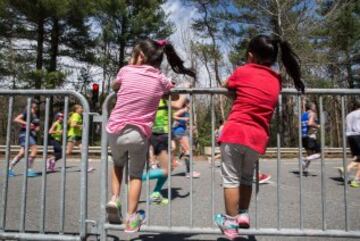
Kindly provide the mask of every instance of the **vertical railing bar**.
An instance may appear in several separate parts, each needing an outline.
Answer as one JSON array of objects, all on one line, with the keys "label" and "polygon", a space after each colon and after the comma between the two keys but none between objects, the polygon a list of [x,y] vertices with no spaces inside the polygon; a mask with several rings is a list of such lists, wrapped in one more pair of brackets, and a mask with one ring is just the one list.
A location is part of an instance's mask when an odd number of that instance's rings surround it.
[{"label": "vertical railing bar", "polygon": [[301,99],[301,95],[298,95],[297,101],[298,107],[298,113],[299,111],[298,120],[298,125],[299,145],[299,172],[300,176],[299,180],[300,198],[299,196],[300,208],[300,228],[302,231],[303,227],[303,198],[302,194],[303,186],[302,188],[303,174],[302,166],[301,162],[303,157],[302,152],[302,132],[301,128],[302,123],[301,122],[302,112]]},{"label": "vertical railing bar", "polygon": [[321,136],[320,140],[321,144],[321,196],[322,216],[322,230],[325,231],[326,229],[326,196],[325,183],[325,168],[324,157],[325,137],[325,128],[323,106],[323,96],[319,96],[320,110],[320,126]]},{"label": "vertical railing bar", "polygon": [[258,213],[259,205],[258,205],[259,183],[259,158],[256,162],[255,169],[256,169],[255,173],[256,177],[255,190],[255,228],[258,229],[259,224]]},{"label": "vertical railing bar", "polygon": [[211,108],[211,140],[212,144],[211,151],[211,219],[209,220],[214,220],[215,210],[215,187],[214,180],[215,178],[214,167],[215,159],[214,161],[215,155],[215,135],[214,131],[215,127],[215,111],[214,100],[214,96],[215,95],[211,94],[211,102],[210,100]]},{"label": "vertical railing bar", "polygon": [[345,224],[345,231],[349,231],[349,224],[348,205],[348,189],[347,185],[348,179],[346,169],[347,158],[346,147],[346,133],[345,112],[345,98],[342,94],[341,99],[341,107],[342,127],[342,138],[343,144],[342,142],[343,150],[343,169],[345,174],[344,177],[344,198]]},{"label": "vertical railing bar", "polygon": [[5,163],[5,168],[4,183],[2,191],[2,195],[1,212],[1,219],[0,230],[5,230],[6,220],[7,198],[8,192],[8,182],[9,180],[8,173],[10,158],[10,147],[11,127],[12,120],[13,108],[14,99],[11,95],[11,97],[9,97],[8,112],[7,128],[6,141]]},{"label": "vertical railing bar", "polygon": [[88,207],[88,151],[90,122],[89,113],[90,109],[87,102],[82,101],[82,105],[84,110],[82,114],[83,116],[82,130],[81,153],[81,162],[80,167],[81,165],[80,189],[81,193],[80,194],[80,238],[85,239],[87,231],[87,227],[86,223]]},{"label": "vertical railing bar", "polygon": [[171,105],[172,99],[170,94],[168,97],[168,198],[169,202],[168,211],[168,227],[170,228],[172,225],[172,193],[171,189],[172,183],[172,177],[171,173],[172,167],[172,107]]},{"label": "vertical railing bar", "polygon": [[190,226],[193,227],[193,171],[194,173],[193,166],[193,95],[194,94],[190,93],[190,117],[189,115],[190,121],[190,127],[189,134],[190,138],[189,142],[190,148]]},{"label": "vertical railing bar", "polygon": [[27,194],[27,185],[28,181],[27,174],[28,169],[29,147],[30,126],[31,117],[32,113],[31,111],[32,99],[31,97],[30,97],[27,98],[26,125],[25,146],[25,163],[24,176],[23,187],[22,194],[23,192],[21,207],[20,229],[20,232],[24,232],[25,230],[26,208]]},{"label": "vertical railing bar", "polygon": [[278,99],[279,104],[278,105],[276,117],[277,121],[278,128],[277,135],[277,228],[279,231],[281,227],[280,214],[281,216],[280,205],[281,198],[280,193],[280,183],[281,176],[280,169],[281,161],[280,163],[281,157],[281,143],[282,123],[283,125],[281,116],[282,112],[282,95],[279,95],[279,101]]},{"label": "vertical railing bar", "polygon": [[46,193],[47,177],[46,173],[48,153],[48,142],[49,122],[49,113],[50,101],[49,97],[46,98],[45,113],[44,133],[43,154],[43,158],[42,179],[41,198],[41,202],[40,213],[41,211],[40,220],[40,233],[44,233],[45,226],[46,206]]},{"label": "vertical railing bar", "polygon": [[[150,225],[150,186],[149,173],[150,169],[149,164],[150,164],[148,160],[146,163],[146,217],[147,215],[146,221],[146,225]],[[149,158],[150,156],[150,144],[149,146]]]},{"label": "vertical railing bar", "polygon": [[105,241],[107,238],[107,232],[104,227],[104,225],[106,221],[106,205],[108,198],[108,177],[109,179],[108,172],[108,138],[106,130],[107,119],[108,117],[107,106],[108,102],[104,101],[102,109],[102,122],[101,145],[101,175],[102,177],[100,181],[101,181],[101,212],[100,216],[101,218],[99,228],[100,226],[100,240]]},{"label": "vertical railing bar", "polygon": [[65,204],[66,176],[66,160],[67,162],[66,151],[67,132],[68,122],[67,124],[68,112],[68,108],[69,100],[68,96],[65,96],[64,101],[64,119],[63,124],[64,122],[63,129],[63,145],[62,156],[63,164],[61,170],[61,178],[60,207],[60,234],[64,234],[65,218]]}]

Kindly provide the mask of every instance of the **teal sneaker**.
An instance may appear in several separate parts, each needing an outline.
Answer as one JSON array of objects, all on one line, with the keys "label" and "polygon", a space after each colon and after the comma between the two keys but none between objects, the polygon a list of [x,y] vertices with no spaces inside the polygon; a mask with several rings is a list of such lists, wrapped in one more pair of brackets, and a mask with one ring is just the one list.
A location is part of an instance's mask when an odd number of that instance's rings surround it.
[{"label": "teal sneaker", "polygon": [[121,211],[121,205],[120,200],[116,200],[118,201],[111,201],[107,203],[106,208],[107,215],[108,221],[109,223],[120,224],[123,222],[123,219]]},{"label": "teal sneaker", "polygon": [[17,175],[15,173],[12,169],[8,169],[8,175],[9,177],[13,177]]},{"label": "teal sneaker", "polygon": [[166,205],[170,202],[169,201],[168,199],[163,197],[159,192],[153,192],[150,196],[150,202],[158,205]]},{"label": "teal sneaker", "polygon": [[222,214],[217,214],[214,219],[215,222],[220,229],[223,234],[227,237],[232,240],[238,237],[239,233],[238,232],[238,227],[239,229],[238,223],[236,219],[226,215]]},{"label": "teal sneaker", "polygon": [[136,232],[140,230],[141,225],[145,223],[146,216],[145,215],[145,211],[141,210],[140,210],[135,213],[131,215],[127,218],[126,225],[124,232],[128,233],[132,233]]},{"label": "teal sneaker", "polygon": [[27,177],[34,177],[39,176],[39,174],[33,170],[32,169],[28,169],[27,172]]}]

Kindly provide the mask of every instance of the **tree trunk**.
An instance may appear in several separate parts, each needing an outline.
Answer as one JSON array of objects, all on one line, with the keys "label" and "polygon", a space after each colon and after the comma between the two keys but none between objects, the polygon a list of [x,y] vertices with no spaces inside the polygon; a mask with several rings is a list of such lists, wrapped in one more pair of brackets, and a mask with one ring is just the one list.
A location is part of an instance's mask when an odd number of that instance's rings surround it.
[{"label": "tree trunk", "polygon": [[[59,20],[55,17],[53,17],[52,20],[53,20],[53,24],[51,32],[51,41],[50,58],[49,69],[48,67],[49,72],[52,72],[57,71],[57,60],[59,45],[60,30],[59,25]],[[53,83],[53,87],[56,88],[55,83]]]},{"label": "tree trunk", "polygon": [[[44,22],[45,22],[44,18],[40,18],[37,25],[37,47],[36,66],[36,70],[40,72],[42,70],[43,66],[43,53],[44,35]],[[35,81],[35,88],[37,89],[41,89],[42,83],[42,75],[39,75],[37,79]]]}]

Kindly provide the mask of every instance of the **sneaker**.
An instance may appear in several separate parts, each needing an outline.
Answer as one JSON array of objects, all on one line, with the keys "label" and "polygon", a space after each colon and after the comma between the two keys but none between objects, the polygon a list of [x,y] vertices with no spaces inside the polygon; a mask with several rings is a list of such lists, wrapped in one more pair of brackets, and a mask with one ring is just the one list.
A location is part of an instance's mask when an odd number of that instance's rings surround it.
[{"label": "sneaker", "polygon": [[13,177],[17,175],[15,173],[12,169],[8,169],[8,175],[9,177]]},{"label": "sneaker", "polygon": [[237,238],[239,233],[238,232],[238,227],[239,227],[236,219],[223,214],[217,214],[215,217],[215,222],[220,229],[222,233],[226,235],[228,238],[233,239]]},{"label": "sneaker", "polygon": [[342,167],[338,167],[337,169],[339,174],[341,178],[345,179],[345,175],[344,168]]},{"label": "sneaker", "polygon": [[47,162],[47,171],[50,172],[55,172],[55,169],[56,163],[54,159],[48,159]]},{"label": "sneaker", "polygon": [[243,228],[248,229],[250,226],[250,218],[248,213],[242,213],[238,215],[236,220],[239,226],[239,228]]},{"label": "sneaker", "polygon": [[360,188],[360,181],[356,180],[352,180],[354,181],[351,181],[350,186],[354,188]]},{"label": "sneaker", "polygon": [[135,213],[131,215],[127,218],[126,225],[124,232],[129,233],[133,233],[139,231],[142,224],[144,224],[145,220],[145,212],[142,210],[140,210]]},{"label": "sneaker", "polygon": [[268,182],[271,178],[271,175],[266,174],[264,173],[260,173],[258,174],[259,184],[263,184]]},{"label": "sneaker", "polygon": [[310,160],[301,160],[302,171],[304,172],[308,172],[308,168],[311,162]]},{"label": "sneaker", "polygon": [[87,170],[88,173],[92,172],[96,169],[92,166],[89,166]]},{"label": "sneaker", "polygon": [[119,200],[115,201],[112,201],[108,202],[106,206],[106,210],[107,214],[108,222],[111,223],[121,224],[123,221],[122,215],[121,212],[121,204]]},{"label": "sneaker", "polygon": [[[201,174],[199,173],[201,172],[193,171],[192,176],[194,178],[199,178]],[[188,178],[190,178],[190,173],[187,173],[186,176]]]},{"label": "sneaker", "polygon": [[38,173],[31,169],[28,169],[27,172],[27,177],[34,177],[40,175]]},{"label": "sneaker", "polygon": [[150,202],[158,205],[167,205],[169,202],[170,201],[166,198],[162,197],[162,195],[158,192],[153,192],[150,196]]}]

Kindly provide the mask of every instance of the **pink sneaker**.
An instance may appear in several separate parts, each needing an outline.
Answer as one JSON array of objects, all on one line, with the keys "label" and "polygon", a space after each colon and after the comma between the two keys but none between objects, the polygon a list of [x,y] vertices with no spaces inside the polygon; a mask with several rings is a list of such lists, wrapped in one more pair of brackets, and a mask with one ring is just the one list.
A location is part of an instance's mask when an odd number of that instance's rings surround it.
[{"label": "pink sneaker", "polygon": [[[199,173],[201,172],[193,171],[192,177],[195,178],[199,178],[201,174]],[[190,173],[187,173],[186,176],[188,178],[190,178]]]},{"label": "pink sneaker", "polygon": [[271,178],[271,175],[270,175],[263,173],[259,173],[259,184],[267,183]]},{"label": "pink sneaker", "polygon": [[223,214],[216,214],[214,220],[215,222],[220,229],[222,233],[230,239],[232,240],[238,237],[239,235],[238,230],[238,226],[237,221],[236,219]]},{"label": "pink sneaker", "polygon": [[242,213],[237,216],[237,222],[239,226],[239,228],[243,228],[248,229],[250,226],[250,218],[248,213]]}]

